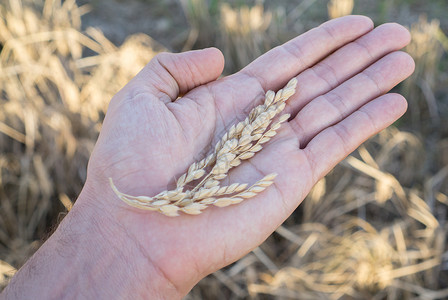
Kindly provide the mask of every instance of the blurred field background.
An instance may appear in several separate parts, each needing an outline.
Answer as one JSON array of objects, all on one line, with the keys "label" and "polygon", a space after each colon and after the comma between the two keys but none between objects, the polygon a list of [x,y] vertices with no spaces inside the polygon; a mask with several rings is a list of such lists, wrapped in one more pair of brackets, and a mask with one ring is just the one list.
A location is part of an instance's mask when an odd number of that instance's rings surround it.
[{"label": "blurred field background", "polygon": [[231,1],[217,0],[79,0],[0,0],[0,287],[6,286],[10,277],[31,256],[70,209],[85,180],[87,162],[99,131],[110,98],[159,51],[181,51],[211,46],[219,47],[226,56],[226,74],[236,71],[267,50],[329,19],[352,13],[368,15],[378,24],[391,21],[402,23],[411,30],[413,41],[406,49],[416,60],[416,74],[395,89],[409,99],[409,109],[405,117],[367,142],[317,184],[298,210],[261,246],[234,264],[205,278],[191,292],[186,299],[448,299],[448,248],[447,243],[448,169],[448,4],[446,0],[425,1],[421,0],[272,0],[260,1],[238,0]]}]

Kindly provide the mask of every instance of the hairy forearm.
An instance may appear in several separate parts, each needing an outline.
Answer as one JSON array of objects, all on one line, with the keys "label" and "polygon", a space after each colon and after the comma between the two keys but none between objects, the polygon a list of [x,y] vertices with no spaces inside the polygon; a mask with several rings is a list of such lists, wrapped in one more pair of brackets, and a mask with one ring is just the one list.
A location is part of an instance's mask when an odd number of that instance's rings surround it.
[{"label": "hairy forearm", "polygon": [[66,217],[55,232],[23,267],[19,271],[6,288],[1,296],[6,299],[61,299],[65,298],[108,299],[175,299],[181,297],[176,290],[163,275],[142,252],[139,246],[126,237],[125,231],[117,225],[104,219],[93,209],[80,205],[76,205]]}]

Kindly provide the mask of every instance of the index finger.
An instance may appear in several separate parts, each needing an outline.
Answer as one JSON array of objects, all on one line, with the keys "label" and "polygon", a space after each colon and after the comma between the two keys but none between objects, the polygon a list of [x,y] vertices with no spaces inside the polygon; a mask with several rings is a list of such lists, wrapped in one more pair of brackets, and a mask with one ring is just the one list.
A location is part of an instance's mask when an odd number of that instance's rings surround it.
[{"label": "index finger", "polygon": [[329,21],[295,38],[284,44],[273,49],[261,56],[239,72],[233,76],[249,77],[255,79],[264,90],[277,90],[284,86],[291,78],[313,65],[339,48],[372,30],[374,26],[370,18],[363,16],[347,16]]}]

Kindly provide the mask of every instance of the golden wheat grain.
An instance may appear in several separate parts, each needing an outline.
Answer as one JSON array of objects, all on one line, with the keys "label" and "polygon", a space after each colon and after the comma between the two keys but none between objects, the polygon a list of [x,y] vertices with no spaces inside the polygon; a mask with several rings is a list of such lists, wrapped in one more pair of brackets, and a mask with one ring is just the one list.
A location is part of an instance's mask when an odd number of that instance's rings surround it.
[{"label": "golden wheat grain", "polygon": [[[286,122],[291,115],[287,114],[280,116],[276,122],[272,123],[274,118],[285,108],[287,99],[294,94],[297,83],[297,79],[292,79],[285,87],[276,93],[270,90],[266,93],[264,103],[252,109],[247,118],[237,124],[230,127],[229,131],[225,133],[216,145],[213,152],[200,161],[191,164],[186,173],[177,180],[176,189],[169,191],[164,191],[152,197],[142,196],[132,196],[120,192],[114,184],[111,178],[109,178],[112,189],[121,200],[130,205],[141,209],[158,211],[168,216],[177,216],[180,211],[189,214],[199,214],[210,205],[221,207],[239,203],[245,199],[252,198],[272,184],[276,174],[269,174],[248,188],[246,183],[234,183],[229,186],[220,186],[220,181],[224,179],[232,168],[237,167],[243,161],[251,158],[262,149],[262,145],[275,136],[282,123]],[[184,191],[185,184],[199,180],[193,189]]]}]

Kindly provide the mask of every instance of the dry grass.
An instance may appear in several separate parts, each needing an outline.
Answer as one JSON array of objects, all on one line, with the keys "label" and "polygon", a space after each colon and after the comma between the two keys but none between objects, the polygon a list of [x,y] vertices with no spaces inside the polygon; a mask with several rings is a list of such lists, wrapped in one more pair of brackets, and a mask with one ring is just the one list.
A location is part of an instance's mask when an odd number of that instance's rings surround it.
[{"label": "dry grass", "polygon": [[418,22],[413,24],[410,29],[413,39],[407,50],[414,58],[416,62],[416,69],[411,79],[407,81],[404,89],[408,100],[410,103],[410,109],[412,122],[417,126],[429,120],[435,126],[439,126],[441,121],[440,108],[434,91],[439,79],[439,63],[443,54],[443,43],[447,38],[441,30],[439,20],[434,20],[428,21],[426,16],[421,16]]},{"label": "dry grass", "polygon": [[[205,278],[192,290],[186,299],[443,299],[448,297],[448,248],[446,244],[448,193],[448,129],[446,122],[448,111],[446,56],[448,41],[438,21],[423,18],[411,28],[414,41],[407,49],[416,60],[416,74],[400,88],[410,101],[410,113],[394,127],[389,128],[367,142],[317,185],[296,212],[261,246],[234,264]],[[48,0],[39,7],[39,1],[12,1],[0,4],[0,168],[0,271],[3,287],[14,272],[38,247],[53,225],[69,210],[85,179],[87,161],[96,138],[110,97],[161,48],[148,37],[141,35],[131,37],[120,47],[113,45],[98,31],[93,28],[80,32],[80,16],[87,10],[69,1],[62,3]],[[230,64],[228,70],[237,69],[252,59],[254,54],[263,52],[277,43],[269,35],[275,24],[275,13],[259,5],[233,6],[220,6],[218,1],[185,0],[183,6],[202,11],[187,16],[194,32],[186,43],[187,48],[203,46],[207,38],[226,51]],[[235,30],[226,23],[225,18],[236,20]],[[273,29],[285,32],[289,29],[284,25]]]},{"label": "dry grass", "polygon": [[[86,176],[86,165],[97,136],[109,100],[155,53],[159,47],[149,37],[142,35],[131,36],[119,49],[113,45],[98,31],[92,28],[82,34],[80,17],[85,11],[84,7],[79,8],[73,1],[66,1],[62,4],[57,1],[46,1],[39,7],[27,2],[13,0],[0,5],[0,43],[2,47],[0,55],[0,169],[0,259],[17,268],[40,246],[42,240],[71,206],[81,188]],[[7,267],[2,267],[2,274],[11,274]]]},{"label": "dry grass", "polygon": [[354,0],[330,0],[327,7],[329,17],[332,19],[344,16],[349,15],[352,13],[354,6]]},{"label": "dry grass", "polygon": [[[267,143],[271,138],[275,136],[282,123],[286,122],[290,116],[289,114],[282,115],[273,123],[274,118],[284,110],[287,101],[295,92],[297,81],[294,77],[283,89],[276,93],[268,91],[265,97],[264,103],[253,108],[245,120],[231,126],[228,132],[224,134],[215,146],[213,152],[200,161],[190,165],[187,172],[178,179],[176,189],[169,191],[164,191],[152,197],[127,195],[119,192],[111,178],[110,183],[116,195],[124,202],[140,209],[157,211],[168,216],[178,216],[180,211],[188,214],[197,215],[210,205],[214,205],[218,207],[225,207],[233,204],[237,204],[248,198],[252,198],[272,184],[277,174],[270,174],[259,180],[249,187],[247,183],[234,183],[228,186],[220,186],[222,180],[226,178],[231,169],[240,165],[243,160],[250,159],[263,148],[263,144]],[[191,190],[185,190],[187,183],[197,182]]]},{"label": "dry grass", "polygon": [[182,0],[181,2],[190,25],[191,29],[190,34],[182,50],[189,50],[193,48],[197,48],[208,47],[214,45],[221,49],[226,58],[226,72],[233,72],[240,69],[259,56],[281,42],[277,38],[279,32],[288,32],[287,24],[275,22],[278,17],[278,12],[266,11],[263,5],[259,4],[251,6],[243,4],[239,5],[233,5],[221,1],[191,0]]},{"label": "dry grass", "polygon": [[254,6],[243,6],[236,9],[231,7],[229,4],[224,3],[221,7],[220,14],[221,25],[220,28],[220,41],[221,48],[225,56],[229,61],[227,68],[235,70],[242,68],[249,62],[253,60],[271,48],[276,41],[271,38],[276,35],[272,32],[268,33],[267,31],[273,31],[273,13],[269,11],[265,11],[263,5],[259,4]]}]

